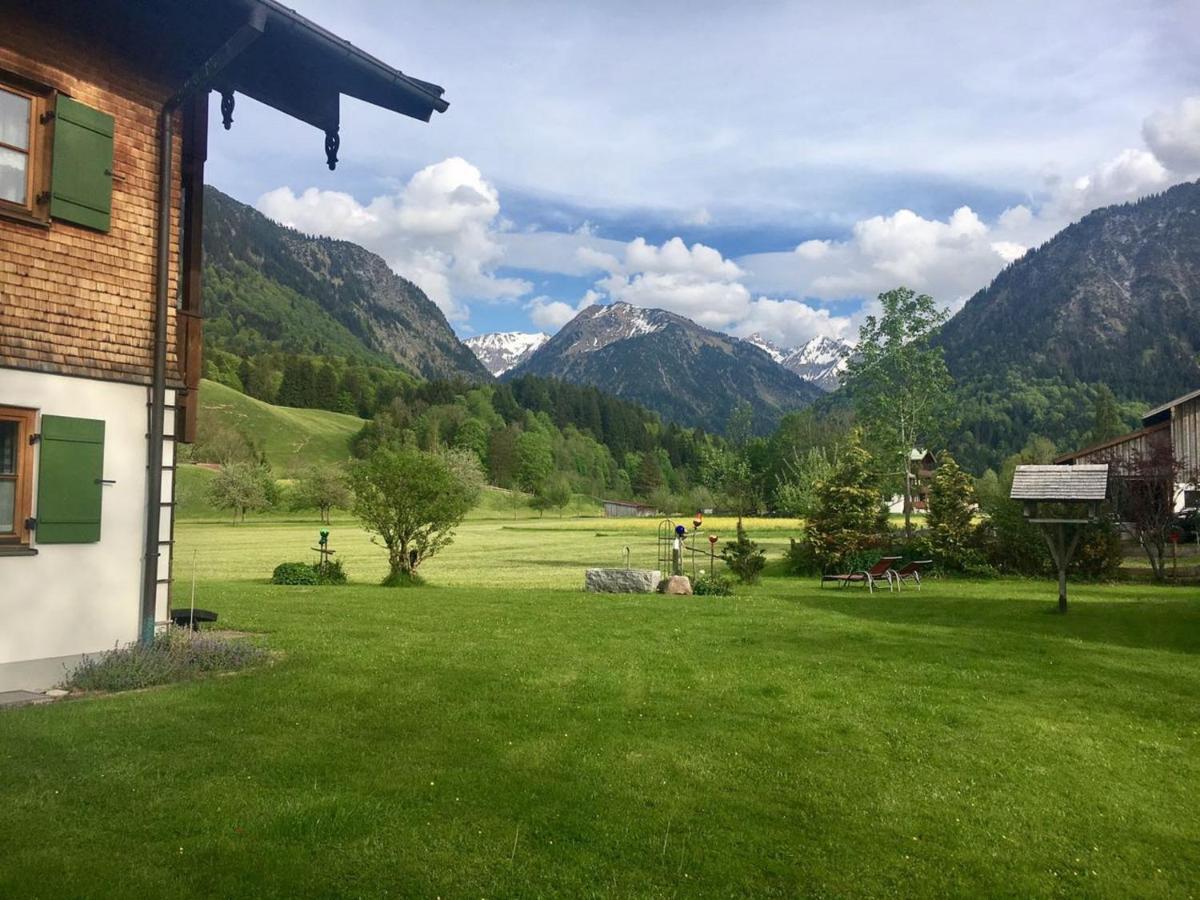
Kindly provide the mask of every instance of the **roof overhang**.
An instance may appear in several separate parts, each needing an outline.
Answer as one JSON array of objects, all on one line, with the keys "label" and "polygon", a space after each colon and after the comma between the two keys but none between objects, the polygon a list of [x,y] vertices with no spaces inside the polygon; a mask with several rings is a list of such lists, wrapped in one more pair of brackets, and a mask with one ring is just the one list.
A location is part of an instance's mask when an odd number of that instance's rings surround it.
[{"label": "roof overhang", "polygon": [[1142,420],[1144,425],[1149,425],[1168,419],[1173,408],[1200,397],[1200,388],[1152,409],[1143,415]]},{"label": "roof overhang", "polygon": [[1020,465],[1015,470],[1010,497],[1015,500],[1042,502],[1092,502],[1105,500],[1108,496],[1109,474],[1109,464],[1087,464],[1071,466],[1047,465]]},{"label": "roof overhang", "polygon": [[1085,448],[1058,456],[1053,461],[1056,465],[1070,463],[1075,460],[1106,450],[1112,449],[1162,431],[1169,428],[1170,423],[1165,421],[1117,437]]},{"label": "roof overhang", "polygon": [[113,49],[173,91],[185,84],[228,39],[252,20],[261,23],[261,34],[203,86],[222,92],[226,128],[232,123],[233,94],[240,93],[324,131],[331,166],[336,162],[341,96],[345,95],[424,122],[449,108],[442,87],[407,75],[274,0],[138,0],[56,0],[52,3],[19,0],[65,30],[76,32]]}]

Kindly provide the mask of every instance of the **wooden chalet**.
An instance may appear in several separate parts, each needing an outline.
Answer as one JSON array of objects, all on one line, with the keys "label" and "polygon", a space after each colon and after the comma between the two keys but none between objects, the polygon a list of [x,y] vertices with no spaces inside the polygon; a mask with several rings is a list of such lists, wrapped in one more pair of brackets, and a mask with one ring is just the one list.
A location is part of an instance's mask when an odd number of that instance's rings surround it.
[{"label": "wooden chalet", "polygon": [[210,96],[219,102],[218,128],[233,125],[239,93],[314,126],[313,164],[335,168],[340,150],[340,105],[342,94],[424,122],[448,107],[440,89],[380,61],[273,0],[0,0],[0,690],[43,688],[62,678],[64,666],[83,655],[152,635],[169,617],[175,444],[194,437],[202,342],[201,229]]},{"label": "wooden chalet", "polygon": [[1121,471],[1138,461],[1166,456],[1173,460],[1177,482],[1170,487],[1176,508],[1197,508],[1200,504],[1200,389],[1149,410],[1142,418],[1142,427],[1125,435],[1060,456],[1053,461],[1058,465],[1111,464],[1115,477],[1121,477]]}]

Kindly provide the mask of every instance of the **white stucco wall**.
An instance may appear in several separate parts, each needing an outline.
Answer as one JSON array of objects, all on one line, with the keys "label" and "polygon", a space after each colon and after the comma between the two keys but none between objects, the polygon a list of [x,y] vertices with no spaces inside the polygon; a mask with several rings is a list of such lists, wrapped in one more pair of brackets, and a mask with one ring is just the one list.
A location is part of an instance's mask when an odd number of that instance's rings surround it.
[{"label": "white stucco wall", "polygon": [[[0,368],[0,404],[33,408],[44,414],[105,420],[104,478],[116,481],[104,487],[100,542],[91,544],[38,546],[37,556],[0,557],[0,690],[50,686],[19,683],[22,662],[103,651],[138,637],[146,487],[148,390],[144,387]],[[166,585],[160,587],[157,619],[164,620],[167,614]],[[161,537],[168,539],[171,533],[171,508],[164,507]],[[165,578],[169,567],[169,545],[163,545],[160,570]],[[171,472],[164,472],[164,500],[171,500]],[[173,455],[168,445],[163,463],[171,465]],[[174,419],[168,412],[168,434]],[[37,516],[35,482],[33,513]]]}]

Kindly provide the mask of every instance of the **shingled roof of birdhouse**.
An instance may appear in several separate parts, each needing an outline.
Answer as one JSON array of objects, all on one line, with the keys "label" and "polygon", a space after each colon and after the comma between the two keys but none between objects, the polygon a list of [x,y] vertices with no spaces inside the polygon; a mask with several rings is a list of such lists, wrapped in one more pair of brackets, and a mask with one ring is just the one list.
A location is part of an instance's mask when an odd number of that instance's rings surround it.
[{"label": "shingled roof of birdhouse", "polygon": [[1106,463],[1068,466],[1050,465],[1019,465],[1015,472],[1010,497],[1015,500],[1036,501],[1102,501],[1108,496],[1109,467]]}]

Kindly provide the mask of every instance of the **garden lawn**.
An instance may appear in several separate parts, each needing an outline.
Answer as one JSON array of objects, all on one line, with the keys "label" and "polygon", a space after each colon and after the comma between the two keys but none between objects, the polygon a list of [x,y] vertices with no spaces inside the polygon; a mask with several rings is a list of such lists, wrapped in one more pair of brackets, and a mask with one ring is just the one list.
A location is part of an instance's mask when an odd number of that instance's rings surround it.
[{"label": "garden lawn", "polygon": [[[287,588],[234,579],[259,577],[312,527],[273,523],[232,527],[185,525],[179,537],[203,559],[197,602],[282,655],[270,668],[147,691],[0,713],[0,896],[417,896],[421,897],[926,896],[1195,896],[1200,888],[1200,605],[1194,592],[1144,587],[1072,587],[1072,611],[1053,615],[1054,587],[1041,582],[940,582],[898,595],[818,588],[812,581],[775,577],[735,598],[612,597],[578,592],[588,545],[607,552],[653,538],[653,523],[628,525],[599,520],[505,527],[474,522],[429,570],[427,588]],[[343,523],[352,579],[379,575]],[[786,535],[760,528],[776,557]]]}]

